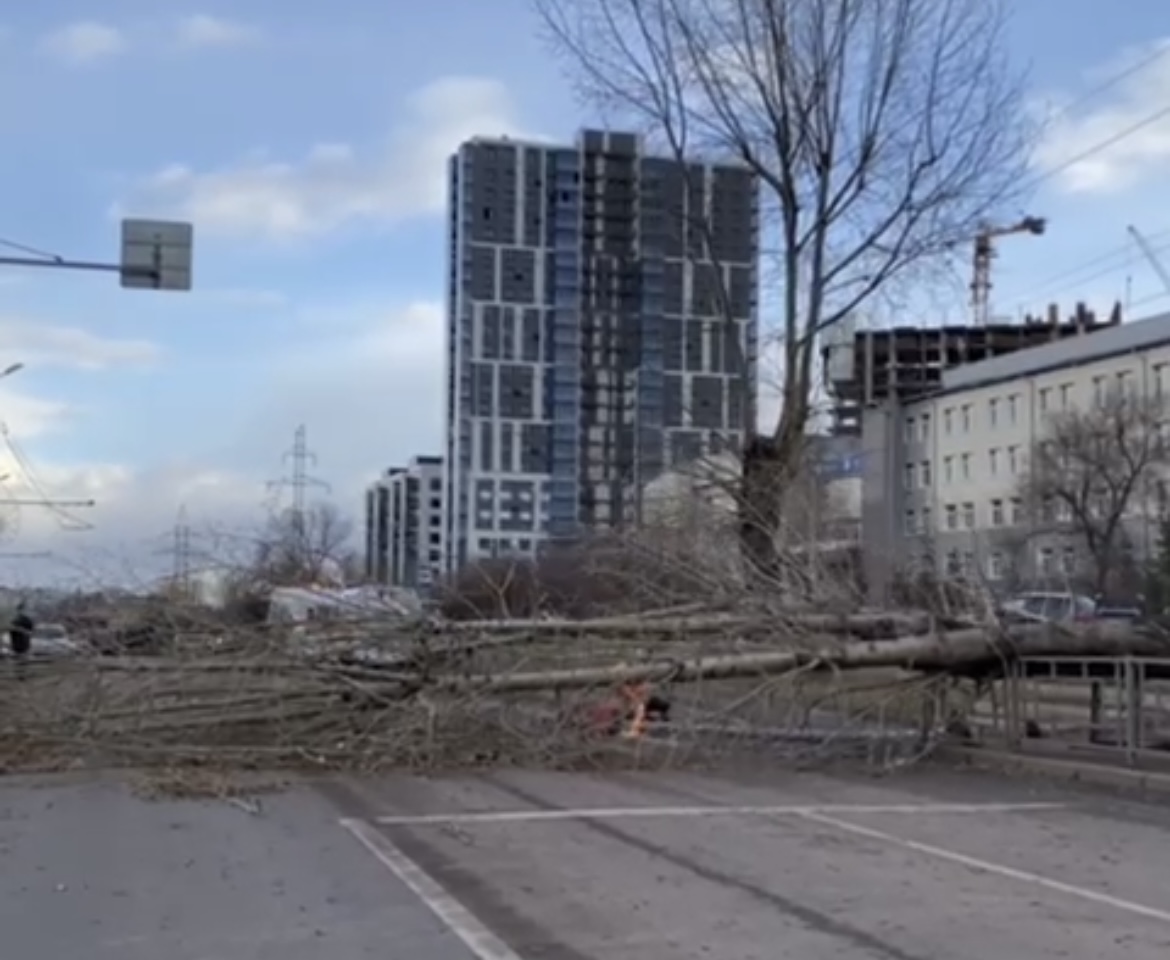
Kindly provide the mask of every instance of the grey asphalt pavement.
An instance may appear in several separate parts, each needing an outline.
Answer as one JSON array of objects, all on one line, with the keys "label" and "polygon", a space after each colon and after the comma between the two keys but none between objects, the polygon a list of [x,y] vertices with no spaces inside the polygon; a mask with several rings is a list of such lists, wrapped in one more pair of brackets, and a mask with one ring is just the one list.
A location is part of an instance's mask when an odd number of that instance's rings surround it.
[{"label": "grey asphalt pavement", "polygon": [[760,771],[754,774],[497,772],[483,775],[319,782],[265,797],[258,815],[224,802],[143,802],[114,781],[65,780],[45,787],[0,780],[0,919],[5,956],[39,959],[340,960],[369,957],[423,960],[984,960],[988,957],[1163,959],[1170,950],[1170,808],[972,774],[924,768],[887,779]]}]

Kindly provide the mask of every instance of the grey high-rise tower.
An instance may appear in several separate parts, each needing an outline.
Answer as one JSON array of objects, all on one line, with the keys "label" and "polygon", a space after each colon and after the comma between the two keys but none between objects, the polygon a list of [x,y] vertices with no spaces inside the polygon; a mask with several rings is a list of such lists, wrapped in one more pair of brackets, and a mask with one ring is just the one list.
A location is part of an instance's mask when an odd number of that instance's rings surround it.
[{"label": "grey high-rise tower", "polygon": [[633,134],[584,131],[572,147],[478,138],[464,144],[450,162],[449,276],[446,420],[446,562],[449,570],[481,557],[533,553],[543,540],[573,537],[585,530],[638,523],[642,488],[664,469],[739,442],[756,384],[758,206],[756,184],[750,172],[739,166],[678,162],[648,154]]}]

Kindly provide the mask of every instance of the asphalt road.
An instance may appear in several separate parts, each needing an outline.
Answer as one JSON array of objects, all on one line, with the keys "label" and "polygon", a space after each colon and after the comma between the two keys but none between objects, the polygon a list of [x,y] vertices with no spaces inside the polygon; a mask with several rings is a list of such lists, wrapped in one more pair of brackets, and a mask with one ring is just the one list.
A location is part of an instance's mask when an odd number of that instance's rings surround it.
[{"label": "asphalt road", "polygon": [[504,772],[481,776],[305,784],[264,798],[257,814],[225,802],[145,802],[115,782],[69,779],[36,786],[0,780],[0,928],[5,956],[99,960],[357,960],[692,960],[977,960],[989,957],[1163,959],[1170,947],[1170,809],[969,774],[924,769],[882,781],[793,772],[722,776],[675,772],[582,774]]}]

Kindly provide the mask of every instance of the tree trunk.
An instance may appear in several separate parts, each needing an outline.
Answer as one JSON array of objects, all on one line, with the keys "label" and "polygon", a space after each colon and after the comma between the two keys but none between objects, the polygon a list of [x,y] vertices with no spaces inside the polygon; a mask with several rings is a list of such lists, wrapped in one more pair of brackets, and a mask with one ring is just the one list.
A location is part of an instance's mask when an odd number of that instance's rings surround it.
[{"label": "tree trunk", "polygon": [[738,502],[740,551],[746,580],[749,586],[765,592],[775,591],[780,580],[782,565],[777,543],[781,514],[786,463],[782,455],[782,446],[770,437],[756,435],[747,441],[743,452],[741,487]]},{"label": "tree trunk", "polygon": [[827,669],[855,669],[895,667],[911,670],[977,675],[992,671],[1013,659],[1030,656],[1116,656],[1126,654],[1165,655],[1170,647],[1165,639],[1120,622],[1073,629],[1044,624],[1016,626],[1003,633],[974,628],[933,636],[914,636],[891,641],[855,642],[818,650],[792,650],[702,657],[689,660],[473,676],[435,678],[434,687],[451,692],[508,693],[531,691],[577,689],[633,682],[689,682],[782,674],[803,667],[817,666]]}]

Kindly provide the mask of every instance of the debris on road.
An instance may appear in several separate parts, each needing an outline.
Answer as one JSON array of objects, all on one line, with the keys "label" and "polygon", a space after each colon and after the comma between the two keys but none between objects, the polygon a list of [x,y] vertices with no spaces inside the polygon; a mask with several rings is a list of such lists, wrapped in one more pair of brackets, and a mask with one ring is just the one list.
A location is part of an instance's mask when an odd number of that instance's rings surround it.
[{"label": "debris on road", "polygon": [[823,743],[846,738],[845,728],[900,723],[904,732],[921,724],[926,704],[966,678],[996,673],[1012,657],[1164,652],[1165,640],[1151,628],[1120,621],[1067,626],[945,620],[919,612],[864,612],[847,615],[784,610],[757,612],[627,616],[585,621],[530,620],[450,623],[424,617],[242,629],[210,636],[187,635],[156,656],[96,655],[34,665],[24,678],[0,676],[0,765],[18,770],[113,765],[245,769],[381,769],[519,763],[558,766],[596,763],[614,739],[639,741],[661,726],[677,741],[715,728],[757,736],[760,728],[812,729]]}]

